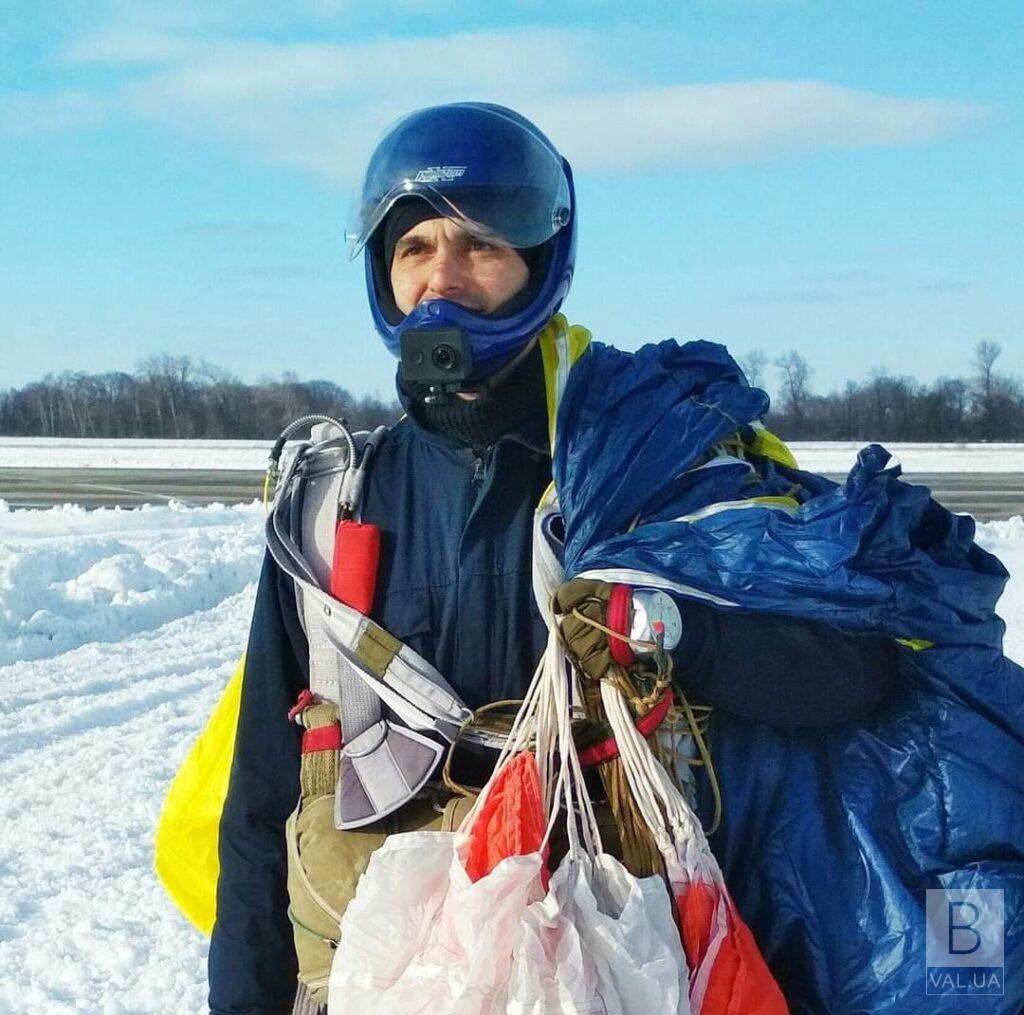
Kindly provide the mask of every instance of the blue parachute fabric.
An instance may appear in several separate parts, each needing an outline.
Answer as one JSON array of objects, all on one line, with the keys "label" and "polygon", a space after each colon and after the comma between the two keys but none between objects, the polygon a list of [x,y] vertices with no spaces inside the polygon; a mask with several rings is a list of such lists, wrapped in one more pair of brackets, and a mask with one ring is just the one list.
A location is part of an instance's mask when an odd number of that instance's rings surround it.
[{"label": "blue parachute fabric", "polygon": [[[553,469],[566,529],[565,559],[568,565],[589,548],[631,527],[639,505],[658,504],[680,475],[701,457],[705,450],[739,428],[739,419],[752,420],[767,411],[768,401],[764,392],[741,384],[742,373],[722,347],[707,342],[689,343],[685,348],[669,340],[628,355],[598,343],[573,366],[558,411]],[[691,435],[686,445],[651,438],[663,433]],[[588,472],[598,466],[593,483]]]},{"label": "blue parachute fabric", "polygon": [[[767,395],[749,387],[724,348],[707,343],[664,343],[629,354],[596,343],[571,372],[557,422],[553,472],[566,528],[566,574],[617,571],[639,572],[680,593],[738,609],[813,618],[850,632],[876,632],[933,643],[923,651],[903,650],[899,692],[867,723],[827,730],[783,731],[717,714],[710,740],[724,799],[724,821],[712,841],[737,904],[752,929],[795,1012],[1019,1012],[1024,1010],[1024,670],[1001,655],[1004,626],[994,610],[1008,575],[997,559],[976,545],[974,521],[941,508],[923,487],[908,484],[884,448],[867,446],[843,485],[757,457],[716,455],[714,445],[753,426],[767,409]],[[929,993],[925,941],[926,889],[1002,889],[1004,908],[1004,979],[1002,995]],[[757,505],[751,497],[791,495],[797,506]],[[814,659],[793,659],[813,679]],[[733,500],[746,505],[706,510]]]}]

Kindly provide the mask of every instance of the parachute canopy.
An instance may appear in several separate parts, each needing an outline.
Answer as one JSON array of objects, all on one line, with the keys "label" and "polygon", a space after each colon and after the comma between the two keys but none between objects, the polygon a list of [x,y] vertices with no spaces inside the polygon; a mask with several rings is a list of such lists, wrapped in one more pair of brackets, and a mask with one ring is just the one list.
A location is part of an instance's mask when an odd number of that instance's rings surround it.
[{"label": "parachute canopy", "polygon": [[[712,733],[712,750],[724,798],[724,822],[712,841],[734,898],[795,1010],[936,1012],[962,1010],[963,996],[925,994],[927,889],[1002,889],[1006,916],[1004,994],[985,998],[987,1012],[1018,1012],[1024,997],[1024,704],[1024,672],[1000,653],[1004,626],[994,610],[1008,576],[1000,562],[976,544],[973,518],[953,514],[902,478],[899,464],[879,445],[865,447],[843,485],[800,470],[784,446],[762,428],[769,398],[750,386],[721,345],[667,342],[626,353],[595,343],[571,371],[555,426],[554,475],[564,521],[566,574],[658,586],[717,607],[817,619],[849,632],[886,633],[904,644],[900,685],[894,699],[866,724],[789,732],[718,713]],[[815,659],[793,659],[813,682]]]}]

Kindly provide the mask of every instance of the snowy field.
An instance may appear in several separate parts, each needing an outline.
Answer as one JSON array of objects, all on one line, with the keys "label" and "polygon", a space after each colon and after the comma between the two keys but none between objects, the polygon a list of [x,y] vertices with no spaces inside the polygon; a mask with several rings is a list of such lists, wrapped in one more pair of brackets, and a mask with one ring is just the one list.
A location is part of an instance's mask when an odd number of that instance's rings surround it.
[{"label": "snowy field", "polygon": [[152,833],[166,787],[219,695],[244,642],[262,550],[261,507],[188,509],[3,511],[0,504],[0,865],[0,1012],[37,1015],[75,1012],[96,1015],[147,1012],[169,1014],[205,1012],[205,942],[170,905],[152,872]]},{"label": "snowy field", "polygon": [[[90,440],[73,440],[41,438],[0,438],[0,468],[85,468],[237,470],[262,471],[266,467],[271,441]],[[899,458],[907,472],[929,473],[992,472],[1024,472],[1024,444],[917,444],[893,443],[886,446]],[[802,468],[817,472],[848,472],[864,442],[795,442],[790,445]]]},{"label": "snowy field", "polygon": [[[205,940],[173,909],[152,872],[152,833],[167,785],[225,683],[244,642],[262,548],[259,506],[84,511],[73,507],[43,511],[10,511],[0,502],[0,852],[0,1010],[4,1015],[157,1013],[168,1015],[205,1012]],[[1001,557],[1014,575],[1002,603],[1009,655],[1024,662],[1024,518],[981,525],[980,541]]]}]

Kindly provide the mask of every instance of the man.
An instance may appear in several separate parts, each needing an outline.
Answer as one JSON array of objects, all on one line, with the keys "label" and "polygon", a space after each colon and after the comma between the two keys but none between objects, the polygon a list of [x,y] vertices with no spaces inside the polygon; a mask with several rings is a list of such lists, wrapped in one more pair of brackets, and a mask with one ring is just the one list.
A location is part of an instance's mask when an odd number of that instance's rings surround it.
[{"label": "man", "polygon": [[[471,707],[522,696],[548,636],[530,586],[533,508],[550,483],[549,392],[541,334],[568,348],[574,336],[556,314],[572,283],[576,242],[576,211],[570,166],[534,125],[509,109],[481,103],[460,103],[413,112],[387,133],[370,160],[353,234],[354,250],[363,250],[371,314],[387,349],[402,359],[397,389],[407,413],[376,453],[365,491],[362,518],[381,527],[382,547],[373,619],[433,664]],[[291,1011],[296,971],[285,881],[284,823],[298,796],[299,732],[286,715],[308,680],[308,651],[297,614],[293,586],[268,556],[263,569],[250,634],[233,768],[220,828],[221,871],[210,959],[210,1004],[213,1015],[263,1015]],[[681,601],[682,639],[674,652],[678,680],[696,699],[749,719],[791,727],[848,723],[872,712],[890,690],[896,659],[888,642],[879,638],[846,636],[822,623],[716,612],[705,606]],[[604,621],[602,588],[570,583],[559,598]],[[591,642],[580,653],[598,657],[608,646]],[[814,658],[813,677],[798,662]]]}]

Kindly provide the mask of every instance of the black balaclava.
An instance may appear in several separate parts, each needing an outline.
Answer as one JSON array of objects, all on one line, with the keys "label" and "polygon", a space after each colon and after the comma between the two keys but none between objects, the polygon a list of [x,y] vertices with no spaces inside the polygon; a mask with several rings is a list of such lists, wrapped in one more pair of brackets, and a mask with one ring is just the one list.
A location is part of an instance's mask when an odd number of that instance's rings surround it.
[{"label": "black balaclava", "polygon": [[[472,388],[480,393],[476,399],[467,400],[454,396],[445,404],[426,403],[429,386],[403,381],[399,374],[399,385],[411,400],[410,412],[424,428],[465,444],[480,452],[491,446],[501,437],[535,418],[546,415],[546,397],[542,357],[539,345],[535,346],[497,385],[486,380]],[[378,297],[392,323],[399,323],[403,316],[395,304],[390,284],[390,264],[399,239],[421,222],[441,216],[429,203],[420,198],[411,197],[398,202],[390,211],[376,234],[372,252],[376,265]],[[508,316],[528,305],[543,282],[552,252],[552,241],[530,248],[516,248],[530,272],[524,289],[487,316]]]}]

